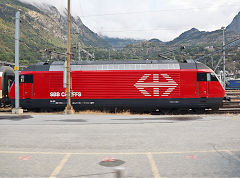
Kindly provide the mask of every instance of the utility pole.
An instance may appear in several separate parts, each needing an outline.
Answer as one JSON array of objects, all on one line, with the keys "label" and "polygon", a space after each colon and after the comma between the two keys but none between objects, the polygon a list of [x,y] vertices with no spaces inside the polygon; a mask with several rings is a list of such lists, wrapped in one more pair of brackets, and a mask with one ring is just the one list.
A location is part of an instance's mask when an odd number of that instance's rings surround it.
[{"label": "utility pole", "polygon": [[223,27],[221,28],[223,32],[223,36],[222,49],[223,63],[223,86],[225,90],[226,84],[226,65],[225,50],[225,27]]},{"label": "utility pole", "polygon": [[71,35],[71,19],[70,0],[68,0],[68,10],[67,27],[67,63],[65,69],[67,73],[66,88],[66,93],[67,105],[64,112],[66,113],[64,114],[73,114],[74,112],[74,110],[71,104],[71,75],[70,66],[72,55],[71,46],[72,48]]},{"label": "utility pole", "polygon": [[81,61],[81,45],[79,40],[78,47],[78,60]]},{"label": "utility pole", "polygon": [[211,60],[212,68],[214,67],[213,64],[214,66],[213,61],[213,56],[211,56]]},{"label": "utility pole", "polygon": [[20,26],[20,12],[18,11],[16,12],[15,27],[15,68],[14,66],[15,74],[15,107],[12,111],[13,114],[22,114],[24,110],[19,107],[19,42]]}]

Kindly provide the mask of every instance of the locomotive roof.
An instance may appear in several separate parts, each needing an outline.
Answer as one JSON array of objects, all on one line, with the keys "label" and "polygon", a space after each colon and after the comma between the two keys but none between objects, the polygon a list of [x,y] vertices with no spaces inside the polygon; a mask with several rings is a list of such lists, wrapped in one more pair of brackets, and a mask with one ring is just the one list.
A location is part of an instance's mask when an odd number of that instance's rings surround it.
[{"label": "locomotive roof", "polygon": [[[115,60],[113,61],[72,61],[71,64],[71,70],[74,71],[83,70],[81,71],[96,70],[149,70],[168,69],[209,69],[207,66],[199,62],[196,62],[192,60],[187,60],[183,63],[180,63],[176,60]],[[63,71],[64,69],[64,61],[57,61],[50,64],[48,63],[43,63],[43,62],[33,65],[30,66],[24,69],[24,71]]]}]

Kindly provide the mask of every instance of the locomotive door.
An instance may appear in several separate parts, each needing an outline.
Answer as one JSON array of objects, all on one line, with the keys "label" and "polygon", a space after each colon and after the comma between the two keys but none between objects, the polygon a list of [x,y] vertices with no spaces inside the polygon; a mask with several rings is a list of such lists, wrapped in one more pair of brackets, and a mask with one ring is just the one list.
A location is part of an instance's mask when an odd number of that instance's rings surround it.
[{"label": "locomotive door", "polygon": [[20,83],[22,83],[23,87],[22,93],[23,91],[23,98],[27,99],[30,98],[28,99],[32,98],[34,90],[33,89],[33,75],[20,75]]},{"label": "locomotive door", "polygon": [[207,98],[208,96],[208,81],[210,81],[209,78],[210,77],[209,73],[199,72],[197,74],[197,84],[198,94],[200,98]]}]

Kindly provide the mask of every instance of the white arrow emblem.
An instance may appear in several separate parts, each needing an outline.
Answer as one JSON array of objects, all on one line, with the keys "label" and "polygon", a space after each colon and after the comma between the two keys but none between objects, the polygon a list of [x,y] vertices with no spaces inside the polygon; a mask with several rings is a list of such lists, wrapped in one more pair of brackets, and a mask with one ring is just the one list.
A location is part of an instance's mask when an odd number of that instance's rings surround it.
[{"label": "white arrow emblem", "polygon": [[[160,88],[168,88],[162,94],[161,96],[169,96],[170,94],[178,85],[168,74],[148,74],[144,74],[138,81],[134,86],[145,96],[159,96],[160,94]],[[168,81],[166,82],[159,82],[159,75],[160,75],[166,79]],[[151,75],[153,75],[153,82],[149,83],[145,82]],[[153,95],[152,95],[144,88],[153,88]]]}]

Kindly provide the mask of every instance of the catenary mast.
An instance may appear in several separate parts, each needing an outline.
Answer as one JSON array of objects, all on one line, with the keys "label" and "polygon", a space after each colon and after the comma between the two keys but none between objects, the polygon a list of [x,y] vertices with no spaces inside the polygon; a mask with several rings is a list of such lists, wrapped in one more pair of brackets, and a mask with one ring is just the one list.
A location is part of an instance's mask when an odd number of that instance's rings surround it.
[{"label": "catenary mast", "polygon": [[65,72],[67,72],[66,77],[66,93],[67,105],[65,109],[65,114],[73,114],[74,112],[73,108],[71,104],[71,73],[70,65],[72,57],[72,53],[71,49],[72,45],[71,36],[71,19],[70,0],[68,0],[68,10],[67,27],[67,59],[65,68]]}]

